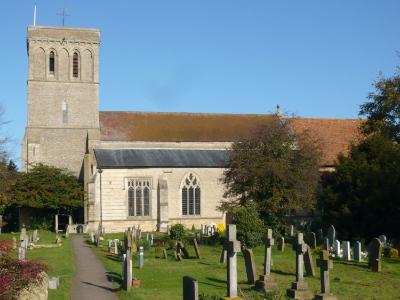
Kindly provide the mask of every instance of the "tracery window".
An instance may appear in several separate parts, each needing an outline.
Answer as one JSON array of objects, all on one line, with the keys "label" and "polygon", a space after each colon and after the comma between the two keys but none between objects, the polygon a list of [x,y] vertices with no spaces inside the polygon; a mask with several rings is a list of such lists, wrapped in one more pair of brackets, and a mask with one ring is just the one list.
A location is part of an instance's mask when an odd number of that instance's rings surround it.
[{"label": "tracery window", "polygon": [[150,197],[151,183],[151,179],[147,178],[138,178],[136,179],[130,179],[128,182],[128,216],[150,216]]},{"label": "tracery window", "polygon": [[78,78],[79,76],[79,57],[77,52],[74,52],[73,57],[73,77]]},{"label": "tracery window", "polygon": [[201,192],[200,183],[198,179],[194,174],[190,173],[185,179],[183,183],[182,190],[182,215],[200,215],[200,211],[201,205],[200,206],[201,198]]},{"label": "tracery window", "polygon": [[54,75],[55,71],[55,55],[53,51],[51,51],[49,55],[49,73],[50,75]]}]

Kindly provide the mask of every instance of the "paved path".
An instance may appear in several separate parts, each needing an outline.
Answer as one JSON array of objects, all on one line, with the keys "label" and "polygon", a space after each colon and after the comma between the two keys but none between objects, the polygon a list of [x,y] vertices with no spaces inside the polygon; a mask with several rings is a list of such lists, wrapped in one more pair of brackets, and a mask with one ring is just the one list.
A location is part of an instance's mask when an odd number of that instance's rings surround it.
[{"label": "paved path", "polygon": [[113,292],[115,288],[112,283],[107,280],[107,272],[100,261],[95,256],[83,236],[78,235],[73,237],[73,248],[75,259],[76,273],[72,284],[71,295],[71,300],[117,300],[118,298]]}]

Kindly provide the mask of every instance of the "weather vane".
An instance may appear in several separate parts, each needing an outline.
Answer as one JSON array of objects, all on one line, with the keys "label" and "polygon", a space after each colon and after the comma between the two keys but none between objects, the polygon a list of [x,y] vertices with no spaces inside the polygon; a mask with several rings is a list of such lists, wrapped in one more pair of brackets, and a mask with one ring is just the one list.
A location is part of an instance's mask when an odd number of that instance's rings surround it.
[{"label": "weather vane", "polygon": [[60,13],[56,15],[58,15],[62,17],[62,25],[64,28],[65,24],[65,17],[70,15],[67,14],[67,6],[64,6],[63,11]]}]

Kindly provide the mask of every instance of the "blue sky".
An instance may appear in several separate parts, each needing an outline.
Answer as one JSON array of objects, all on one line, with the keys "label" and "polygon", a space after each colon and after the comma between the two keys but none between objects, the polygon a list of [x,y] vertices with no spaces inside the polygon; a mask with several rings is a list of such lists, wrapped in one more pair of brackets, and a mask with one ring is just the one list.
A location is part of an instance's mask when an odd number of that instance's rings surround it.
[{"label": "blue sky", "polygon": [[[93,27],[101,29],[100,76],[100,110],[217,112],[236,113],[273,113],[278,103],[283,111],[305,117],[344,118],[358,118],[359,107],[373,89],[372,83],[381,74],[391,77],[399,63],[400,40],[399,1],[379,0],[337,1],[197,0],[170,1],[166,0],[119,1],[71,0],[67,1],[49,0],[37,0],[37,24],[55,26],[61,25],[61,18],[57,15],[67,4],[69,15],[66,19],[66,27]],[[26,86],[27,72],[26,27],[33,23],[33,0],[0,0],[0,58],[0,104],[5,108],[5,118],[11,122],[0,132],[12,138],[9,148],[14,159],[20,160],[20,144],[26,122]]]}]

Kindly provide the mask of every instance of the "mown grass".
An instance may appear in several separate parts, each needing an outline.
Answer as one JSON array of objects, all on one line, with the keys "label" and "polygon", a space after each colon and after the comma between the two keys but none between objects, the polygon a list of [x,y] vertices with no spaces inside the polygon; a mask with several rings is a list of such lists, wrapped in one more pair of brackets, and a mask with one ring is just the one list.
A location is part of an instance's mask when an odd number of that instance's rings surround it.
[{"label": "mown grass", "polygon": [[[107,253],[107,238],[122,238],[122,235],[107,235],[102,248],[92,247],[119,288],[117,292],[120,299],[133,299],[137,300],[146,299],[159,299],[178,300],[182,299],[182,276],[189,275],[198,280],[200,293],[211,295],[222,296],[226,295],[226,265],[219,264],[220,246],[212,246],[200,245],[202,259],[194,259],[194,247],[188,243],[189,252],[192,258],[177,262],[171,254],[168,259],[155,258],[155,247],[145,252],[145,264],[142,270],[138,270],[138,258],[136,253],[133,257],[134,275],[141,280],[142,287],[138,289],[133,289],[128,293],[121,289],[121,262],[118,256]],[[331,291],[340,299],[354,299],[358,300],[367,299],[400,299],[400,258],[383,258],[382,272],[376,273],[369,270],[366,263],[346,262],[338,260],[334,260],[334,268],[330,271],[331,281]],[[282,297],[279,299],[286,299],[286,290],[295,279],[295,253],[288,243],[284,252],[279,252],[274,246],[273,253],[273,260],[272,275],[278,283],[278,288]],[[248,285],[245,270],[243,256],[238,253],[238,279],[240,289],[247,293],[252,292],[252,286]],[[319,270],[316,266],[316,277],[306,277],[310,290],[315,293],[319,292],[320,284]],[[262,274],[264,247],[257,247],[254,251],[258,274]],[[318,259],[315,253],[313,259]]]},{"label": "mown grass", "polygon": [[[47,268],[47,272],[50,277],[55,276],[60,277],[60,287],[56,290],[49,290],[49,300],[70,300],[70,290],[75,270],[74,259],[72,249],[71,237],[69,238],[62,238],[62,246],[59,248],[44,248],[29,250],[26,251],[26,259],[37,261],[43,263]],[[55,233],[47,231],[39,231],[40,240],[36,243],[41,244],[55,244]],[[17,239],[17,243],[19,246],[19,240],[20,232],[17,233],[1,234],[0,239],[12,239],[13,236]],[[17,251],[13,251],[12,256],[17,258]]]}]

